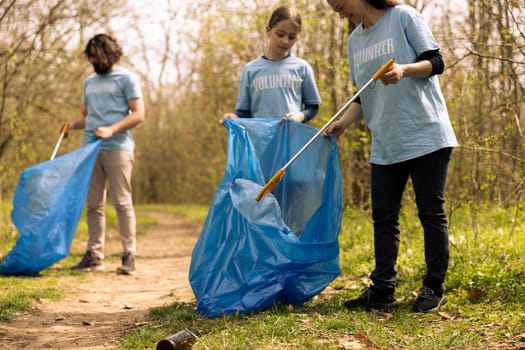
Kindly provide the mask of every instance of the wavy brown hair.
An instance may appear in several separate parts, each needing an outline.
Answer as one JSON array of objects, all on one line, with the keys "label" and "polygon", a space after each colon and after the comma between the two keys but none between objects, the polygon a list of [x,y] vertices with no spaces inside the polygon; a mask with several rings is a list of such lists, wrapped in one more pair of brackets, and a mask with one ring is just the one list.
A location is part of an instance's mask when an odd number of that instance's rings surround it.
[{"label": "wavy brown hair", "polygon": [[88,60],[93,64],[95,71],[99,74],[104,74],[110,71],[111,67],[119,61],[122,55],[122,49],[116,39],[107,34],[98,34],[89,40],[85,48],[84,53]]}]

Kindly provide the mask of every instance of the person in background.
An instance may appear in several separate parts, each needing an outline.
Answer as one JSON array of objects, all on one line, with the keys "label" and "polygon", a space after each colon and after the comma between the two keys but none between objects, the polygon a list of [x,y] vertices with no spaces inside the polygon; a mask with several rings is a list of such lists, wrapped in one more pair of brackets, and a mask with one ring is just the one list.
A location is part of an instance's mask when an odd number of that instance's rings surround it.
[{"label": "person in background", "polygon": [[295,8],[288,6],[281,6],[273,11],[266,27],[266,34],[268,38],[268,45],[264,55],[246,64],[242,72],[236,106],[236,113],[225,113],[218,123],[223,124],[226,118],[280,118],[291,119],[297,122],[306,122],[311,119],[317,114],[321,100],[315,81],[313,71],[308,62],[290,53],[290,51],[295,43],[301,30],[301,16]]},{"label": "person in background", "polygon": [[357,299],[345,301],[346,308],[388,309],[395,306],[396,268],[400,240],[399,217],[403,193],[409,177],[414,189],[419,218],[424,230],[424,246],[426,269],[421,288],[413,306],[414,312],[428,312],[437,309],[446,302],[444,284],[449,262],[448,231],[448,221],[444,206],[444,199],[448,165],[453,147],[458,145],[448,114],[437,76],[445,70],[439,46],[421,14],[413,8],[393,0],[327,0],[328,4],[343,18],[347,18],[356,26],[348,38],[348,54],[352,83],[358,88],[364,85],[382,65],[393,57],[395,61],[392,68],[381,77],[382,83],[364,91],[356,102],[351,104],[342,117],[330,125],[325,131],[325,135],[332,134],[339,137],[346,128],[363,117],[372,134],[371,163],[371,195],[374,238],[375,267],[370,276],[372,283]]},{"label": "person in background", "polygon": [[84,81],[80,117],[75,122],[67,122],[70,129],[84,129],[83,143],[87,144],[95,137],[103,139],[100,152],[96,161],[91,178],[87,198],[87,221],[89,237],[87,244],[87,250],[81,261],[71,269],[86,271],[100,271],[105,269],[104,260],[106,183],[109,183],[110,196],[117,213],[118,227],[123,249],[121,266],[117,268],[117,274],[131,275],[135,273],[136,235],[136,218],[133,205],[131,181],[134,158],[134,140],[130,130],[145,120],[145,111],[141,86],[137,75],[117,64],[122,56],[122,49],[116,39],[106,34],[97,34],[87,42],[84,53],[88,60],[93,66],[95,72]]}]

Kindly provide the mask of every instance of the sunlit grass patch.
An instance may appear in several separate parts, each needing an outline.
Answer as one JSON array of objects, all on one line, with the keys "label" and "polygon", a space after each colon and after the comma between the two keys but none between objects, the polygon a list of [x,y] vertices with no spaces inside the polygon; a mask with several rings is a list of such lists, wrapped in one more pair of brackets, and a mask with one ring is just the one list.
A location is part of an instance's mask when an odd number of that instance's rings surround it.
[{"label": "sunlit grass patch", "polygon": [[151,347],[163,337],[185,329],[198,329],[204,332],[192,349],[339,349],[352,345],[410,349],[486,348],[494,345],[511,347],[521,342],[520,338],[525,331],[524,289],[525,285],[521,272],[525,248],[523,240],[523,225],[517,224],[516,219],[522,219],[522,213],[514,211],[502,212],[498,209],[477,213],[477,222],[485,230],[475,230],[469,217],[470,208],[460,208],[454,212],[450,229],[451,253],[449,272],[446,284],[448,302],[437,312],[426,314],[413,313],[411,309],[425,272],[423,234],[415,207],[408,202],[400,215],[401,241],[398,262],[398,286],[396,292],[398,307],[390,312],[348,311],[342,305],[345,299],[357,297],[370,282],[369,276],[374,267],[373,242],[373,229],[369,212],[351,209],[345,209],[340,237],[340,262],[342,274],[317,297],[301,306],[278,305],[273,308],[246,315],[230,315],[211,319],[205,318],[196,313],[195,304],[177,304],[152,310],[151,316],[155,325],[147,335]]},{"label": "sunlit grass patch", "polygon": [[172,214],[180,215],[186,217],[187,217],[200,223],[204,222],[208,213],[208,207],[199,205],[174,205],[152,204],[147,205],[140,205],[135,208],[138,210],[154,210]]},{"label": "sunlit grass patch", "polygon": [[31,310],[35,300],[40,300],[44,299],[51,300],[57,300],[62,297],[58,287],[56,285],[56,280],[52,279],[44,281],[40,278],[28,277],[0,277],[0,320],[9,320],[14,318],[21,313],[26,313]]},{"label": "sunlit grass patch", "polygon": [[[251,314],[231,315],[209,319],[197,314],[195,303],[177,303],[152,309],[148,324],[137,327],[121,340],[120,349],[151,349],[161,339],[184,329],[203,331],[192,349],[340,349],[354,346],[424,350],[428,349],[501,348],[520,348],[525,332],[525,281],[523,277],[525,244],[525,217],[520,208],[507,211],[497,208],[474,212],[472,208],[459,208],[451,215],[450,244],[451,259],[446,284],[448,302],[437,312],[426,314],[412,313],[411,308],[425,270],[422,230],[414,207],[408,203],[400,216],[401,242],[398,264],[398,285],[395,296],[400,305],[390,312],[348,311],[342,305],[346,299],[358,296],[370,282],[369,276],[374,267],[372,223],[368,211],[345,209],[340,237],[340,262],[342,274],[320,294],[303,305],[277,305],[272,308]],[[56,267],[72,265],[80,256],[75,253],[55,266],[42,272],[40,278],[0,277],[0,319],[10,319],[30,310],[37,300],[60,298],[60,277],[73,274],[69,270]],[[138,230],[145,231],[157,222],[146,214],[149,209],[188,216],[203,223],[207,214],[207,207],[189,206],[138,206]],[[85,220],[81,219],[77,234],[87,239]],[[0,234],[5,236],[5,226]],[[0,244],[0,249],[9,249]],[[79,279],[87,277],[78,274]]]}]

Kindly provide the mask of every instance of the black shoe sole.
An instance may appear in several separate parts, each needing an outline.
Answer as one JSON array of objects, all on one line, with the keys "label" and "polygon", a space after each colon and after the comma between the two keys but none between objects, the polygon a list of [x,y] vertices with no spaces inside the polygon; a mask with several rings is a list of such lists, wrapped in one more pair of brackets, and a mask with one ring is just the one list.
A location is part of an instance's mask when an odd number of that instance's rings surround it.
[{"label": "black shoe sole", "polygon": [[397,306],[397,302],[394,301],[394,302],[382,304],[378,303],[369,305],[358,304],[353,301],[354,300],[349,300],[344,303],[344,307],[351,310],[354,309],[364,309],[368,311],[373,310],[389,310],[394,308]]},{"label": "black shoe sole", "polygon": [[446,304],[447,303],[447,299],[443,296],[435,307],[428,309],[422,310],[424,309],[419,309],[413,308],[413,312],[420,313],[426,313],[436,311],[442,306]]}]

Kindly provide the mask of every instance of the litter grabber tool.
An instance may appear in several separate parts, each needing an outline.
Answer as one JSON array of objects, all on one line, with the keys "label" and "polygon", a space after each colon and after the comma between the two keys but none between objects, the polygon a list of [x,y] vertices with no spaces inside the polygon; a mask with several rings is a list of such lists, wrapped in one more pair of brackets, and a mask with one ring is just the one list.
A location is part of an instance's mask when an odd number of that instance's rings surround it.
[{"label": "litter grabber tool", "polygon": [[64,123],[61,129],[60,133],[59,138],[54,149],[51,157],[50,160],[53,160],[55,157],[62,141],[69,129],[69,123]]},{"label": "litter grabber tool", "polygon": [[287,168],[322,134],[328,126],[341,116],[351,104],[358,98],[360,94],[374,82],[378,80],[383,74],[390,70],[394,62],[393,58],[386,63],[374,74],[370,80],[366,82],[350,100],[321,128],[317,132],[283,167],[276,172],[272,177],[262,188],[255,198],[258,202],[267,192],[272,192],[283,177]]}]

